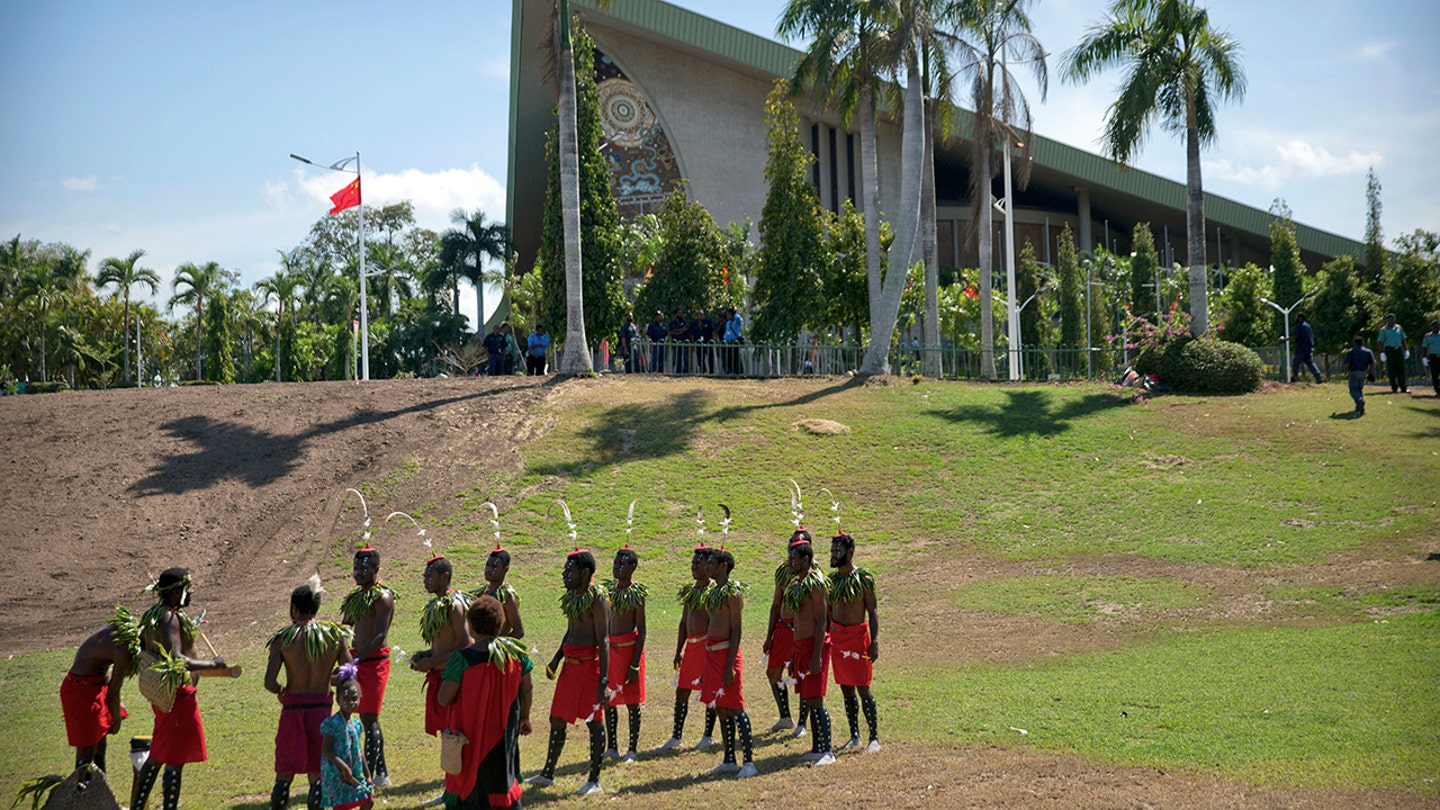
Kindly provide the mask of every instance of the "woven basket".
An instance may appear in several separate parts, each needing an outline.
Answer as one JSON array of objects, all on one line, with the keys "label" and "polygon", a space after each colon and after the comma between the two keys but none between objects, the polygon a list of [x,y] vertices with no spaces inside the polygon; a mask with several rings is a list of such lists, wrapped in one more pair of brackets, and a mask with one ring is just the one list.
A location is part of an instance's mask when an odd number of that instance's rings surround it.
[{"label": "woven basket", "polygon": [[468,744],[468,740],[461,732],[444,730],[440,732],[441,748],[441,766],[445,773],[452,775],[460,775],[464,769],[463,762],[464,745]]},{"label": "woven basket", "polygon": [[161,661],[156,654],[148,650],[142,650],[139,656],[139,672],[137,678],[139,690],[143,696],[162,712],[168,713],[172,710],[175,698],[175,691],[167,687],[161,674],[151,668]]},{"label": "woven basket", "polygon": [[82,781],[82,776],[85,766],[76,770],[52,790],[42,810],[119,810],[120,806],[114,796],[106,781],[105,772],[93,767],[89,768],[90,774]]}]

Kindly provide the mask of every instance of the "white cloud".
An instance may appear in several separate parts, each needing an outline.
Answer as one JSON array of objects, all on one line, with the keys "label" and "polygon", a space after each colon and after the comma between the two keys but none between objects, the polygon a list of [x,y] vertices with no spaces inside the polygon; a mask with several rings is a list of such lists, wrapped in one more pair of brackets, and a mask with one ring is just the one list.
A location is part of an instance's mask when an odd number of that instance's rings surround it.
[{"label": "white cloud", "polygon": [[[437,230],[449,227],[449,214],[457,208],[484,210],[491,221],[503,220],[506,192],[503,184],[473,164],[469,169],[448,169],[437,172],[424,172],[417,169],[407,169],[398,173],[364,174],[362,184],[365,203],[369,206],[381,206],[409,200],[414,204],[417,224]],[[298,169],[296,175],[301,194],[330,207],[330,196],[346,185],[344,175],[337,173],[313,174]],[[267,184],[264,193],[266,201],[283,211],[290,198],[287,184]]]},{"label": "white cloud", "polygon": [[1372,62],[1381,60],[1397,47],[1398,43],[1392,40],[1374,41],[1362,43],[1352,50],[1348,55],[1352,61]]},{"label": "white cloud", "polygon": [[1385,156],[1380,152],[1361,152],[1353,150],[1344,155],[1336,155],[1324,148],[1296,138],[1274,146],[1276,161],[1257,166],[1238,165],[1226,158],[1203,163],[1206,173],[1218,179],[1269,190],[1278,189],[1286,182],[1295,178],[1311,178],[1358,175],[1383,162]]},{"label": "white cloud", "polygon": [[99,187],[99,183],[98,178],[92,175],[84,178],[78,177],[67,177],[61,180],[61,185],[64,189],[72,191],[96,191]]}]

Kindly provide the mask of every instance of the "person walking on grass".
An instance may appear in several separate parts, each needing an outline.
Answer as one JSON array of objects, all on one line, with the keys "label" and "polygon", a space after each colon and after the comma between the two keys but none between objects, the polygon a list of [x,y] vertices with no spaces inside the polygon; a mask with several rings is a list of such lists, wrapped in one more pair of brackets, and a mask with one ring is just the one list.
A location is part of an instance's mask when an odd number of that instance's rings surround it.
[{"label": "person walking on grass", "polygon": [[1409,357],[1406,333],[1398,323],[1394,312],[1386,315],[1386,325],[1380,329],[1377,341],[1381,359],[1385,363],[1387,375],[1392,393],[1400,392],[1408,394],[1408,383],[1405,362]]},{"label": "person walking on grass", "polygon": [[1355,402],[1354,415],[1363,416],[1365,412],[1364,395],[1364,386],[1367,378],[1375,363],[1374,355],[1364,344],[1363,336],[1355,336],[1352,348],[1344,355],[1343,364],[1348,376],[1349,393]]},{"label": "person walking on grass", "polygon": [[1317,384],[1322,383],[1322,375],[1313,358],[1314,342],[1314,331],[1308,322],[1307,313],[1301,311],[1296,314],[1295,330],[1291,336],[1280,338],[1281,342],[1290,341],[1292,350],[1291,383],[1296,382],[1304,371],[1308,370],[1313,376]]},{"label": "person walking on grass", "polygon": [[1431,376],[1432,385],[1437,397],[1440,397],[1440,320],[1433,320],[1431,324],[1431,331],[1423,336],[1420,346],[1422,357],[1422,363],[1427,366]]}]

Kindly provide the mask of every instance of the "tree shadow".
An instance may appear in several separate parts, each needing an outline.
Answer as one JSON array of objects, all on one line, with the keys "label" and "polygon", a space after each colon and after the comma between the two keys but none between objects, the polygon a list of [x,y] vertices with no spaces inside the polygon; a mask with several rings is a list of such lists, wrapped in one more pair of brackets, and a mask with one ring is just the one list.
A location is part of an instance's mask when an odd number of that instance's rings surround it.
[{"label": "tree shadow", "polygon": [[474,393],[432,400],[390,411],[363,410],[341,419],[315,426],[303,432],[289,435],[260,430],[249,426],[200,416],[181,417],[161,425],[161,430],[173,438],[189,442],[194,448],[191,452],[177,453],[161,458],[148,474],[127,489],[140,497],[178,494],[210,488],[224,481],[236,480],[256,489],[283,478],[295,469],[307,442],[331,434],[461,402],[495,395],[513,390],[509,388],[494,388]]},{"label": "tree shadow", "polygon": [[1054,436],[1070,430],[1074,420],[1129,405],[1128,399],[1105,393],[1095,393],[1063,399],[1057,405],[1045,391],[1031,390],[1003,390],[1009,401],[1001,406],[969,407],[947,411],[932,412],[950,421],[979,425],[988,433],[1003,438],[1023,436]]}]

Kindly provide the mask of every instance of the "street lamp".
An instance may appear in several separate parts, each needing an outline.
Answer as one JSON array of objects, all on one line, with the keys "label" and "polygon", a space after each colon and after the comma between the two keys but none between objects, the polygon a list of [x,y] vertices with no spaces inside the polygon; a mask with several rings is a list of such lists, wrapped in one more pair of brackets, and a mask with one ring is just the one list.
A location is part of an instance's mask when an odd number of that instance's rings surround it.
[{"label": "street lamp", "polygon": [[[369,380],[368,304],[367,289],[367,276],[365,270],[364,227],[363,204],[357,205],[359,222],[357,245],[359,253],[359,264],[361,316],[360,325],[361,330],[362,380]],[[348,166],[353,160],[354,166],[353,173],[360,178],[360,154],[358,150],[353,158],[347,158],[328,165],[319,164],[293,153],[288,155],[293,159],[312,166],[345,173],[352,173]]]},{"label": "street lamp", "polygon": [[[1005,297],[1007,312],[1011,313],[1012,322],[1018,324],[1018,318],[1027,306],[1049,290],[1048,286],[1043,285],[1017,307],[1013,306],[1013,301],[1010,296]],[[1012,380],[1023,376],[1023,354],[1013,346],[1019,338],[1017,337],[1011,343],[1010,351],[1016,352],[1012,355],[1013,366],[1016,376],[1012,376]],[[1018,335],[1018,325],[1014,333]]]},{"label": "street lamp", "polygon": [[1093,345],[1091,329],[1093,306],[1091,299],[1091,289],[1096,286],[1104,287],[1103,282],[1091,281],[1091,275],[1093,260],[1087,258],[1085,262],[1086,266],[1086,342],[1087,364],[1087,380],[1093,379]]},{"label": "street lamp", "polygon": [[[1288,307],[1284,307],[1266,298],[1261,297],[1261,300],[1283,314],[1284,318],[1284,338],[1282,342],[1289,343],[1290,339],[1290,314],[1295,309],[1307,298],[1313,294],[1313,290],[1303,295]],[[1291,361],[1292,352],[1288,348],[1284,356],[1285,362],[1285,379],[1287,383],[1293,380]],[[1273,273],[1273,265],[1271,268]]]}]

